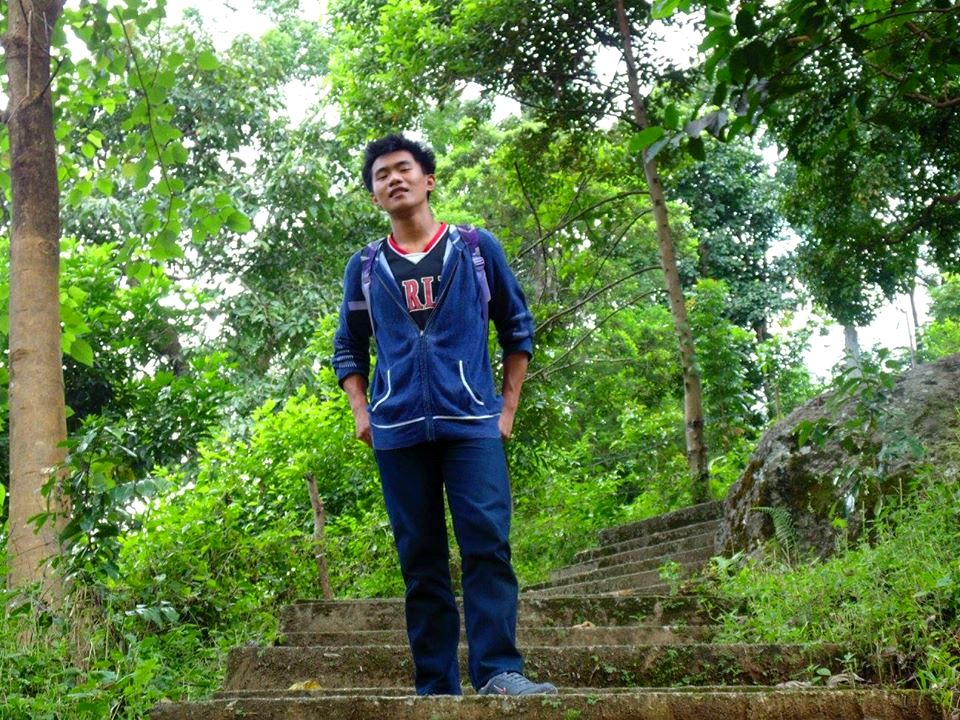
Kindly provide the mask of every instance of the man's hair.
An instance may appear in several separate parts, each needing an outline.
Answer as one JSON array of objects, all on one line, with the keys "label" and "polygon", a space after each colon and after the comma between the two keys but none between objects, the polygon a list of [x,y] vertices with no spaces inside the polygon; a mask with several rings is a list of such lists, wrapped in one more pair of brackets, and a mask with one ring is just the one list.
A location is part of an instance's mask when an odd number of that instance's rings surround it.
[{"label": "man's hair", "polygon": [[414,159],[420,166],[424,174],[431,175],[435,174],[436,162],[434,151],[424,144],[410,139],[398,133],[393,133],[369,143],[365,148],[364,163],[362,171],[363,182],[368,191],[372,192],[373,183],[372,172],[373,164],[380,156],[398,151],[407,151],[411,153]]}]

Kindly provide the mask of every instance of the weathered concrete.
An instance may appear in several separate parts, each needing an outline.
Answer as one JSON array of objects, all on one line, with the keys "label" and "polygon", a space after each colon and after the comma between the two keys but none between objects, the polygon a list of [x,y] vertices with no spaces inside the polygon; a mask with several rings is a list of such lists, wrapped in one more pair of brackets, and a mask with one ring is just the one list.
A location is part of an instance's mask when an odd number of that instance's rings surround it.
[{"label": "weathered concrete", "polygon": [[[682,561],[685,573],[693,573],[713,551],[704,541],[715,536],[719,504],[715,502],[601,533],[602,544],[588,560],[592,567],[568,568],[565,576],[539,591],[520,595],[518,636],[528,677],[553,681],[562,689],[559,696],[519,698],[479,698],[468,686],[462,698],[413,698],[413,668],[405,637],[403,603],[401,599],[304,602],[285,608],[280,619],[285,646],[236,648],[229,655],[226,685],[210,702],[162,704],[153,710],[151,720],[484,720],[509,717],[542,720],[943,720],[943,714],[927,694],[876,689],[785,689],[772,687],[787,680],[812,680],[814,667],[840,671],[841,648],[824,645],[729,645],[704,643],[714,636],[711,616],[721,612],[715,600],[668,594],[656,568],[669,560]],[[465,669],[467,648],[461,646],[461,667]]]},{"label": "weathered concrete", "polygon": [[[523,647],[526,674],[533,678],[549,679],[560,687],[581,687],[653,686],[737,684],[774,684],[793,679],[809,679],[811,666],[839,669],[839,648],[825,645],[733,645],[688,644],[684,645],[593,646],[581,647]],[[298,683],[313,681],[324,687],[353,687],[364,685],[395,687],[413,683],[413,668],[408,648],[404,646],[235,648],[229,655],[225,690],[284,689]],[[462,664],[465,669],[466,656],[462,654]]]},{"label": "weathered concrete", "polygon": [[[599,627],[588,622],[578,626],[542,628],[519,627],[517,637],[519,645],[560,645],[573,646],[663,644],[680,644],[704,642],[715,634],[716,628],[712,626],[676,626],[644,625]],[[295,631],[282,637],[279,644],[290,646],[332,646],[403,645],[407,643],[406,630],[398,629],[384,630],[299,633]]]},{"label": "weathered concrete", "polygon": [[709,553],[708,557],[714,555],[715,532],[706,532],[656,544],[605,555],[572,564],[551,572],[550,579],[555,580],[610,567],[632,563],[637,563],[656,558],[674,559],[676,554],[697,550],[704,550]]},{"label": "weathered concrete", "polygon": [[634,538],[579,551],[574,557],[574,562],[582,562],[591,560],[601,557],[659,544],[666,543],[693,536],[704,534],[711,534],[715,537],[723,522],[719,519],[715,519],[649,534],[639,536]]},{"label": "weathered concrete", "polygon": [[598,534],[598,538],[601,545],[608,545],[646,535],[719,518],[723,516],[723,506],[721,502],[714,501],[695,505],[662,515],[645,519],[641,521],[602,530]]},{"label": "weathered concrete", "polygon": [[493,718],[524,718],[528,720],[943,720],[944,715],[927,697],[916,693],[875,690],[765,690],[761,692],[725,691],[710,690],[693,692],[651,691],[620,693],[563,694],[552,697],[509,698],[469,696],[459,697],[380,697],[367,695],[334,697],[238,698],[188,704],[169,703],[160,705],[151,713],[152,720],[393,720],[489,720]]},{"label": "weathered concrete", "polygon": [[[551,583],[545,583],[525,589],[532,595],[543,597],[553,597],[565,595],[621,593],[639,595],[662,595],[670,592],[670,587],[661,577],[659,570],[649,570],[641,572],[594,580],[579,582],[568,582],[558,585]],[[700,568],[700,564],[681,568],[681,577],[690,577]]]},{"label": "weathered concrete", "polygon": [[[710,624],[711,620],[706,608],[698,598],[687,596],[654,595],[625,597],[603,596],[538,598],[525,593],[520,596],[518,618],[520,627],[568,627],[586,622],[599,626],[628,625],[640,623],[666,625],[682,622],[686,624]],[[281,631],[285,634],[296,632],[327,632],[405,629],[404,611],[402,598],[329,601],[309,601],[299,602],[285,608],[281,613]]]},{"label": "weathered concrete", "polygon": [[609,564],[604,567],[577,573],[563,574],[559,577],[527,588],[533,590],[549,587],[557,587],[579,583],[606,579],[623,575],[628,575],[658,569],[665,564],[675,562],[691,570],[700,570],[714,554],[712,546],[701,546],[696,548],[674,553],[666,553],[636,561]]}]

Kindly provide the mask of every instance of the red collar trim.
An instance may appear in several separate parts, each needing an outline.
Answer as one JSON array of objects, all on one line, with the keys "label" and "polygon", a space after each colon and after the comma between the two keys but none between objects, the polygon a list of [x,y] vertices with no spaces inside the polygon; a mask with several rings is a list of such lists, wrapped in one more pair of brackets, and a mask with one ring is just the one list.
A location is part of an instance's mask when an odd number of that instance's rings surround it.
[{"label": "red collar trim", "polygon": [[[424,249],[420,252],[425,253],[430,252],[446,231],[448,226],[446,223],[442,223],[436,233]],[[411,252],[402,248],[394,239],[392,233],[387,236],[387,240],[391,248],[400,255],[406,255],[411,254]]]}]

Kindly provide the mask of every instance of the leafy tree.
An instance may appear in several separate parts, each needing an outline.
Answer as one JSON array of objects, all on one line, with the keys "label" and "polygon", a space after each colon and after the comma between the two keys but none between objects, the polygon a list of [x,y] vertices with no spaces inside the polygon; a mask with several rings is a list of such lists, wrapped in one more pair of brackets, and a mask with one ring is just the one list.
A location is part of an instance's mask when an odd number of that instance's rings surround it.
[{"label": "leafy tree", "polygon": [[922,329],[922,346],[924,359],[933,359],[960,352],[960,278],[955,275],[947,275],[941,285],[931,288],[930,322]]},{"label": "leafy tree", "polygon": [[[960,54],[956,44],[960,11],[949,3],[875,1],[840,4],[744,2],[731,14],[726,3],[709,0],[695,4],[705,9],[706,36],[700,49],[708,55],[703,70],[712,90],[705,117],[724,139],[764,124],[787,150],[798,169],[790,216],[807,241],[799,249],[802,273],[817,300],[846,325],[861,324],[871,317],[880,299],[912,290],[918,259],[925,256],[943,270],[955,269],[960,262],[955,240],[960,224],[960,193],[957,185],[960,138],[960,86],[957,79]],[[655,13],[666,14],[696,5],[686,0],[656,2]]]},{"label": "leafy tree", "polygon": [[789,244],[789,229],[778,207],[786,183],[777,175],[773,175],[768,164],[757,152],[744,142],[732,142],[727,144],[712,144],[705,160],[680,167],[674,175],[678,195],[689,207],[689,220],[699,236],[698,255],[698,276],[725,281],[729,291],[729,319],[738,326],[751,329],[760,343],[770,336],[770,321],[782,312],[796,308],[798,300],[794,285],[795,267],[792,254],[785,249]]}]

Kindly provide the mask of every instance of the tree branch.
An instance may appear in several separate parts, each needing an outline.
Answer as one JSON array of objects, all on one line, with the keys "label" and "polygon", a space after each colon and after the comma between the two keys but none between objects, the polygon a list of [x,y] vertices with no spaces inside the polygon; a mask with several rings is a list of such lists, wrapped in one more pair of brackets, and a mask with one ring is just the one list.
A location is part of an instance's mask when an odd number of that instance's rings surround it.
[{"label": "tree branch", "polygon": [[642,213],[635,216],[627,223],[623,229],[609,246],[607,250],[600,259],[599,263],[590,282],[589,287],[592,290],[596,283],[603,268],[610,257],[621,241],[625,238],[627,233],[633,225],[637,223],[644,213]]},{"label": "tree branch", "polygon": [[[645,195],[647,191],[639,190],[633,190],[620,193],[601,200],[589,206],[570,218],[566,221],[558,225],[546,233],[538,240],[522,248],[517,254],[517,259],[528,253],[547,240],[553,235],[559,232],[589,213],[606,204],[638,195]],[[653,210],[647,210],[643,213],[651,212]]]},{"label": "tree branch", "polygon": [[898,244],[906,241],[911,234],[925,224],[934,211],[937,205],[942,204],[955,204],[960,203],[960,192],[950,195],[940,195],[933,197],[931,201],[920,214],[915,221],[899,232],[897,236],[886,240],[886,244]]},{"label": "tree branch", "polygon": [[570,354],[603,325],[609,320],[621,311],[633,306],[639,300],[651,296],[660,291],[654,290],[645,292],[633,297],[625,304],[615,309],[599,321],[597,322],[595,326],[579,336],[573,344],[549,365],[539,368],[534,372],[527,376],[526,382],[534,381],[542,376],[549,375],[551,370],[562,360]]},{"label": "tree branch", "polygon": [[[123,31],[125,40],[135,69],[139,85],[145,99],[150,136],[153,143],[164,184],[166,185],[169,197],[173,198],[174,194],[167,169],[162,157],[161,147],[155,132],[155,123],[152,106],[137,56],[128,30],[117,9],[115,13]],[[166,219],[163,230],[169,226],[173,211],[173,203],[168,201]]]}]

